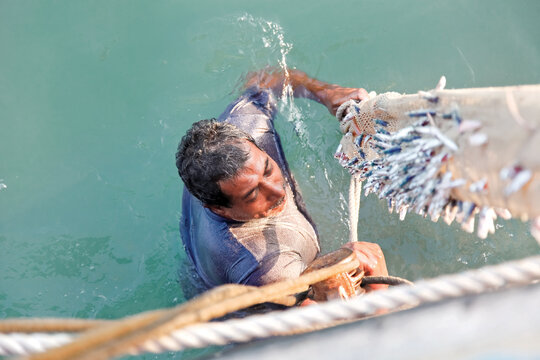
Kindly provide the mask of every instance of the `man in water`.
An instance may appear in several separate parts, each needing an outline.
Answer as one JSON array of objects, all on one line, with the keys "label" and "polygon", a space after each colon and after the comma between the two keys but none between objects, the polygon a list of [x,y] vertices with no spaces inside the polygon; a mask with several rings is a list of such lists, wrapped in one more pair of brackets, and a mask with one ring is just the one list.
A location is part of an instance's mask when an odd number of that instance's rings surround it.
[{"label": "man in water", "polygon": [[[176,163],[180,176],[185,184],[180,225],[180,231],[186,251],[202,280],[208,288],[228,283],[234,283],[258,286],[290,278],[298,277],[320,252],[318,237],[315,225],[306,210],[296,183],[291,174],[273,123],[276,110],[276,98],[281,95],[287,78],[294,91],[294,96],[312,99],[324,105],[334,114],[341,103],[349,99],[363,100],[367,95],[367,90],[341,87],[316,80],[297,70],[288,70],[288,77],[282,72],[261,72],[248,76],[243,94],[230,105],[218,119],[204,120],[194,123],[180,142],[176,156]],[[366,275],[387,275],[383,252],[377,244],[362,242],[345,244],[354,251]]]}]

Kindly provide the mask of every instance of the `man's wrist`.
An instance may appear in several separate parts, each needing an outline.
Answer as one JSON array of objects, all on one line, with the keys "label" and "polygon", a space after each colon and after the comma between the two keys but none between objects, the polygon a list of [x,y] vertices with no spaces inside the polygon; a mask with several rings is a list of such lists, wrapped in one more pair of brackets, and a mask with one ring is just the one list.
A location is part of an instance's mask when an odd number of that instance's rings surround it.
[{"label": "man's wrist", "polygon": [[293,87],[293,89],[299,89],[304,90],[304,96],[316,101],[326,106],[330,111],[331,105],[331,101],[330,97],[332,89],[338,88],[338,86],[333,84],[327,83],[310,77],[304,72],[297,70],[290,70],[289,72],[291,79],[291,84]]}]

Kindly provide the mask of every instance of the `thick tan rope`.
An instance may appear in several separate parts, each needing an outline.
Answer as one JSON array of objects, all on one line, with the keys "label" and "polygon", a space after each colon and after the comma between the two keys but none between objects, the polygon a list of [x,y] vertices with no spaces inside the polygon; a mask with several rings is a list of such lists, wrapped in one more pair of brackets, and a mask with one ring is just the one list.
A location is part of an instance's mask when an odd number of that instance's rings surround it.
[{"label": "thick tan rope", "polygon": [[88,330],[95,327],[104,325],[112,322],[112,320],[99,320],[85,319],[63,318],[14,318],[0,321],[0,333],[19,333],[62,332],[79,332]]},{"label": "thick tan rope", "polygon": [[[48,332],[81,332],[102,326],[112,324],[118,321],[112,320],[76,319],[70,318],[15,318],[0,321],[0,333],[25,333]],[[205,306],[214,302],[218,302],[227,297],[231,297],[241,295],[258,288],[256,287],[233,284],[227,284],[206,293],[188,303],[182,304],[187,310],[191,306]],[[273,302],[287,306],[292,306],[297,301],[294,296],[286,296],[282,298],[274,300]],[[164,310],[158,310],[145,313],[148,318],[155,318],[161,314]]]},{"label": "thick tan rope", "polygon": [[84,333],[74,342],[41,354],[32,355],[27,359],[53,359],[57,360],[68,359],[91,359],[96,360],[109,358],[122,355],[129,349],[149,339],[160,337],[172,331],[194,323],[205,322],[253,305],[265,302],[270,302],[281,299],[285,296],[302,292],[308,289],[309,285],[319,282],[338,273],[350,271],[360,266],[357,259],[347,262],[341,263],[303,275],[297,278],[256,288],[233,285],[227,285],[214,289],[187,303],[171,309],[147,312],[126,318],[122,320],[100,326]]},{"label": "thick tan rope", "polygon": [[[403,286],[372,292],[345,302],[336,300],[314,306],[298,307],[285,311],[272,312],[262,315],[250,316],[246,318],[192,325],[174,332],[163,338],[150,339],[148,343],[137,345],[139,351],[152,352],[178,351],[189,348],[222,345],[235,342],[243,342],[282,334],[308,331],[344,320],[355,320],[380,313],[381,310],[392,312],[402,309],[462,296],[482,293],[506,288],[540,282],[540,255],[529,258],[497,265],[417,282],[414,287]],[[35,338],[31,343],[20,343],[21,338],[14,334],[10,341],[2,343],[3,338],[0,333],[0,355],[20,355],[38,351],[53,346],[50,341],[43,342]],[[59,334],[58,344],[66,343],[65,334]]]}]

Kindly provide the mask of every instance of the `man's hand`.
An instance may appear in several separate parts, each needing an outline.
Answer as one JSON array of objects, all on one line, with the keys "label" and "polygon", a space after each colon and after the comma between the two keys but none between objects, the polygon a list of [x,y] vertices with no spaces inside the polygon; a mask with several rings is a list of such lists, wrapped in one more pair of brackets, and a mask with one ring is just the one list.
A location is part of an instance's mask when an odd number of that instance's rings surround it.
[{"label": "man's hand", "polygon": [[[341,246],[353,250],[360,263],[359,271],[360,270],[364,271],[364,276],[388,276],[388,273],[383,252],[378,244],[366,242],[351,242]],[[373,290],[386,289],[389,285],[379,284],[367,285],[365,290]]]},{"label": "man's hand", "polygon": [[360,101],[364,100],[368,98],[368,93],[365,89],[361,88],[348,88],[342,87],[335,85],[330,85],[328,88],[321,90],[320,98],[322,103],[326,106],[332,115],[336,115],[337,110],[341,104],[351,99]]}]

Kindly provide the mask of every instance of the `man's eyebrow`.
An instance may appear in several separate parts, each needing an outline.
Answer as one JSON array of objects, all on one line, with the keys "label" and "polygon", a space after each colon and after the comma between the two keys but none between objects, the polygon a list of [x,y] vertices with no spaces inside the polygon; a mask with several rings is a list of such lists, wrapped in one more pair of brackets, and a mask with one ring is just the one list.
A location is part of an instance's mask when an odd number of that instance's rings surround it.
[{"label": "man's eyebrow", "polygon": [[[250,196],[257,188],[257,186],[250,190],[245,194],[242,197],[243,200],[245,200],[250,197]],[[266,172],[268,170],[269,166],[269,158],[267,155],[265,162],[264,172]]]},{"label": "man's eyebrow", "polygon": [[243,200],[245,200],[250,197],[250,195],[258,188],[256,187],[253,188],[244,195],[242,197]]}]

